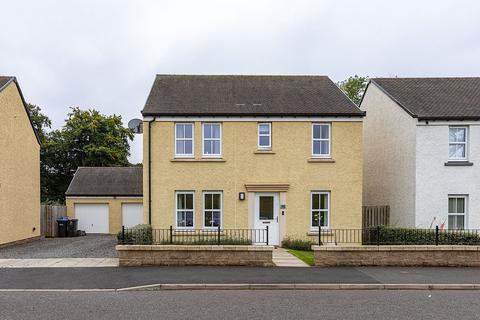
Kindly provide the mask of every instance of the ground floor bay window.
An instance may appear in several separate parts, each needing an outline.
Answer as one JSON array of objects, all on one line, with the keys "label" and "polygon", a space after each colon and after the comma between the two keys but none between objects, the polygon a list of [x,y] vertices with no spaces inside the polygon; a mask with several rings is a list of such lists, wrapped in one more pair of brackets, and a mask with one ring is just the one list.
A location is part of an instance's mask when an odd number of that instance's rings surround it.
[{"label": "ground floor bay window", "polygon": [[317,230],[320,222],[320,227],[329,227],[330,215],[330,192],[311,192],[311,230]]},{"label": "ground floor bay window", "polygon": [[465,229],[466,225],[467,202],[468,198],[466,195],[452,195],[448,197],[448,229]]}]

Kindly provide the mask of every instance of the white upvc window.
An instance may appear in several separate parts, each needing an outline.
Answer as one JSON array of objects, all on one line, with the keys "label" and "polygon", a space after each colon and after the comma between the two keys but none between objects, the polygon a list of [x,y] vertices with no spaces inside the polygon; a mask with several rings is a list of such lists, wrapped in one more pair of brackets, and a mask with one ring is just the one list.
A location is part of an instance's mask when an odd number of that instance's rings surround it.
[{"label": "white upvc window", "polygon": [[318,230],[319,222],[321,220],[321,226],[328,228],[330,219],[330,192],[311,192],[311,229]]},{"label": "white upvc window", "polygon": [[203,155],[205,157],[221,157],[222,153],[221,124],[219,123],[203,123]]},{"label": "white upvc window", "polygon": [[448,198],[448,229],[465,229],[466,225],[466,221],[468,201],[468,196],[464,195],[450,195]]},{"label": "white upvc window", "polygon": [[450,126],[449,129],[449,160],[456,161],[464,161],[468,159],[468,127],[462,126],[464,127],[456,126]]},{"label": "white upvc window", "polygon": [[314,123],[312,126],[312,157],[321,158],[331,158],[331,125],[327,123]]},{"label": "white upvc window", "polygon": [[267,150],[271,149],[271,123],[258,123],[258,149],[262,149]]},{"label": "white upvc window", "polygon": [[194,206],[195,198],[195,193],[191,191],[178,191],[175,193],[176,209],[176,227],[179,229],[193,229],[195,225],[195,204]]},{"label": "white upvc window", "polygon": [[194,157],[194,123],[175,123],[175,157]]},{"label": "white upvc window", "polygon": [[204,219],[203,228],[217,228],[222,225],[222,192],[214,191],[205,191],[203,194],[203,221]]}]

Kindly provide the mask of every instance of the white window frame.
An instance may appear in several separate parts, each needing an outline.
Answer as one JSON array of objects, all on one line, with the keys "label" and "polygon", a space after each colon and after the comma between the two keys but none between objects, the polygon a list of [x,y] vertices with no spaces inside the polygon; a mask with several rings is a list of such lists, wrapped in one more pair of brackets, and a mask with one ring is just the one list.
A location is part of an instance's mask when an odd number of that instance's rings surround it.
[{"label": "white window frame", "polygon": [[[321,227],[326,229],[330,228],[330,224],[331,198],[331,192],[329,191],[313,191],[311,192],[310,193],[310,226],[311,230],[316,231],[318,231],[318,226],[315,226],[312,224],[313,220],[313,213],[314,211],[318,211],[320,213],[324,211],[328,212],[327,213],[327,224]],[[327,204],[328,208],[326,209],[313,209],[313,196],[316,195],[327,195]],[[319,217],[319,223],[320,221],[320,215]],[[319,202],[320,204],[320,200],[319,198]]]},{"label": "white window frame", "polygon": [[[311,149],[312,157],[315,158],[331,158],[331,124],[329,123],[312,123],[311,134]],[[328,141],[329,154],[315,154],[314,151],[314,141]],[[328,126],[328,132],[329,136],[328,139],[320,138],[314,138],[314,130],[315,126]]]},{"label": "white window frame", "polygon": [[[257,125],[257,148],[260,150],[271,150],[272,146],[272,124],[269,122],[259,122]],[[260,143],[260,138],[266,136],[269,138],[269,142],[268,146],[261,146]],[[262,125],[268,125],[269,134],[261,134],[260,131],[260,126]]]},{"label": "white window frame", "polygon": [[[187,230],[194,229],[195,227],[195,192],[193,191],[176,191],[175,194],[175,228],[181,230]],[[178,226],[178,212],[180,211],[192,211],[193,217],[193,225],[192,227],[184,226],[186,227]],[[181,194],[191,194],[193,199],[192,198],[193,209],[185,210],[186,209],[180,210],[178,207],[178,195],[180,195]]]},{"label": "white window frame", "polygon": [[[220,227],[222,230],[223,226],[223,192],[221,191],[203,191],[202,195],[203,209],[202,225],[204,229],[216,229],[219,227],[211,226],[206,226],[205,223],[205,215],[206,211],[215,211],[220,213]],[[205,206],[205,195],[207,195],[208,194],[216,194],[220,195],[220,209],[206,209]]]},{"label": "white window frame", "polygon": [[[217,122],[204,122],[206,123],[202,123],[202,157],[207,158],[221,158],[222,156],[222,124]],[[219,125],[220,131],[220,138],[210,138],[206,139],[205,136],[205,125]],[[214,141],[219,141],[220,143],[219,153],[217,154],[205,154],[205,140]]]},{"label": "white window frame", "polygon": [[[448,129],[448,157],[449,161],[467,161],[469,152],[468,151],[468,136],[469,138],[468,130],[468,126],[449,126]],[[459,158],[454,158],[450,157],[450,145],[457,145],[462,143],[465,147],[465,157]],[[450,129],[465,129],[465,141],[463,142],[450,142]]]},{"label": "white window frame", "polygon": [[[175,155],[176,158],[193,158],[195,153],[195,142],[194,144],[195,138],[194,140],[195,132],[195,127],[194,123],[190,122],[177,122],[179,123],[175,123],[174,129],[175,133],[175,139],[174,143]],[[192,127],[192,138],[178,138],[177,135],[177,125],[191,125]],[[179,154],[177,151],[177,140],[180,141],[186,141],[191,140],[192,142],[192,153],[190,154],[182,153],[184,154]]]},{"label": "white window frame", "polygon": [[468,195],[460,195],[450,194],[452,195],[448,195],[447,210],[447,228],[450,229],[449,218],[451,216],[460,216],[463,214],[455,213],[450,213],[449,210],[449,203],[450,199],[457,199],[462,198],[464,201],[464,211],[463,215],[464,219],[464,224],[463,229],[468,229],[467,225],[468,225],[467,221],[468,207]]}]

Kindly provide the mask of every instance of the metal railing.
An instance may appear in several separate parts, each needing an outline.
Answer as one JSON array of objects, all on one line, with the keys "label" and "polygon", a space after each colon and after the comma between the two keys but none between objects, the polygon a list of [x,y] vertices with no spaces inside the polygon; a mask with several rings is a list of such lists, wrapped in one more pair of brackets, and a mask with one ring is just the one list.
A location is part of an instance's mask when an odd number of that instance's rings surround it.
[{"label": "metal railing", "polygon": [[221,229],[221,227],[205,229],[176,229],[171,226],[167,229],[148,229],[150,230],[131,228],[126,228],[122,226],[122,230],[119,239],[119,244],[145,244],[166,245],[170,244],[179,245],[245,245],[262,244],[269,245],[269,230],[267,225],[265,229]]},{"label": "metal railing", "polygon": [[480,229],[439,229],[438,225],[435,229],[402,228],[385,226],[376,226],[362,229],[329,229],[319,227],[318,238],[318,244],[321,245],[335,244],[333,245],[344,244],[375,245],[464,245],[480,245]]}]

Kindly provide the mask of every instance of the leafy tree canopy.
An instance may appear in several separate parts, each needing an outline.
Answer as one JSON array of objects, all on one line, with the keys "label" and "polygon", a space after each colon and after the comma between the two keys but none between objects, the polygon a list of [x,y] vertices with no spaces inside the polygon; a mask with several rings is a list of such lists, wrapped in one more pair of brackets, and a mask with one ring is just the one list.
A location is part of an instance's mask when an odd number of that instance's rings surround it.
[{"label": "leafy tree canopy", "polygon": [[[128,157],[130,153],[129,141],[133,140],[134,134],[130,129],[123,127],[121,115],[106,116],[95,110],[82,110],[78,108],[72,108],[62,129],[52,131],[47,133],[43,132],[44,137],[41,149],[41,172],[42,202],[63,202],[65,192],[77,168],[81,166],[129,166]],[[50,120],[40,113],[40,108],[32,108],[32,121],[43,125],[50,124]]]},{"label": "leafy tree canopy", "polygon": [[51,127],[51,120],[45,115],[41,112],[41,108],[38,106],[31,104],[27,104],[27,109],[30,115],[30,118],[32,122],[33,126],[37,133],[41,142],[45,141],[47,133],[46,132],[46,128],[50,129]]},{"label": "leafy tree canopy", "polygon": [[356,75],[354,75],[345,80],[340,82],[339,86],[344,92],[355,104],[359,105],[368,82],[368,77],[363,77]]}]

